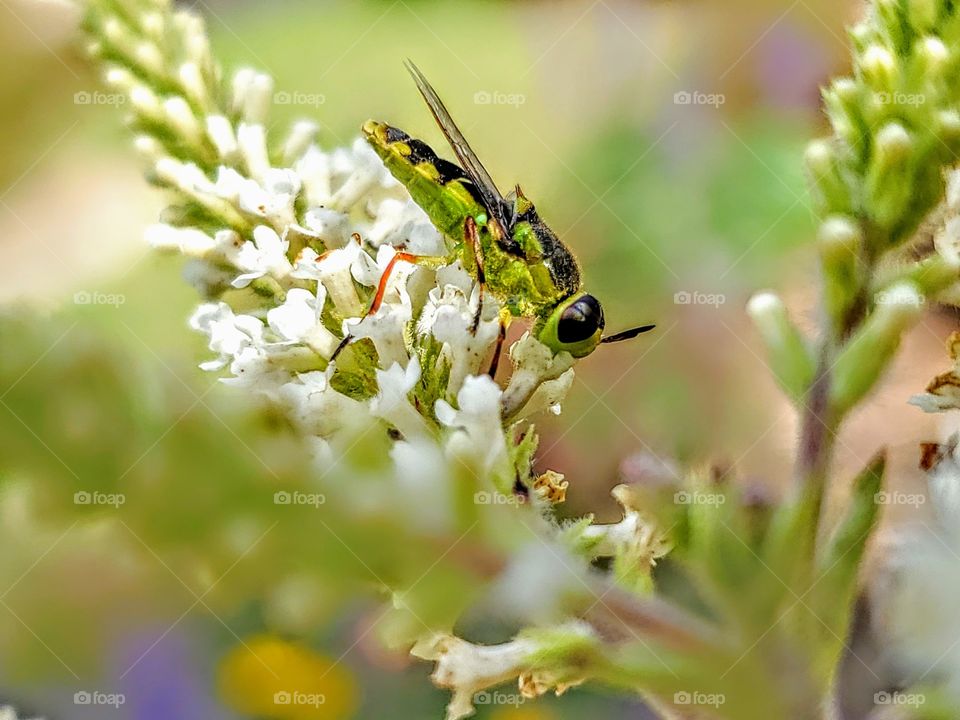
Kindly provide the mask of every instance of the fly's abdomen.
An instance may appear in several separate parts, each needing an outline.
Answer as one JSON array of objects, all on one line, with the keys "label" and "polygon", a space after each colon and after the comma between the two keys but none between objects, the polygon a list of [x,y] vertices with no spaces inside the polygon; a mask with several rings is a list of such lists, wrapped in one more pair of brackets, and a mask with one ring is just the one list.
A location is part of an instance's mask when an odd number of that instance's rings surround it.
[{"label": "fly's abdomen", "polygon": [[486,211],[474,196],[471,182],[460,167],[439,157],[426,143],[411,137],[401,130],[380,122],[370,120],[363,124],[362,130],[366,138],[394,177],[407,188],[412,198],[426,213],[434,225],[442,232],[458,241],[462,241],[464,222],[467,216],[476,217]]}]

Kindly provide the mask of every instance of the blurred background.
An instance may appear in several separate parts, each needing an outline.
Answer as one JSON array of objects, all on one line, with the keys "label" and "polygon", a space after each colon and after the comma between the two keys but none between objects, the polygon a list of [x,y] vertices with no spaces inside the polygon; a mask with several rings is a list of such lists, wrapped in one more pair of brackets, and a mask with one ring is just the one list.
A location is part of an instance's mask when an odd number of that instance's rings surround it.
[{"label": "blurred background", "polygon": [[[571,482],[565,513],[617,518],[609,490],[655,456],[690,466],[716,461],[735,466],[744,480],[777,490],[789,479],[796,418],[778,394],[742,310],[752,291],[781,288],[804,327],[816,322],[815,256],[809,244],[814,228],[800,162],[805,141],[826,129],[819,112],[819,86],[848,68],[844,29],[861,11],[856,3],[831,0],[730,0],[726,2],[345,0],[238,2],[197,0],[191,7],[206,18],[216,52],[227,70],[250,64],[275,76],[275,131],[301,116],[320,122],[325,146],[349,144],[367,117],[385,120],[446,150],[401,63],[409,56],[427,73],[503,190],[517,182],[581,260],[587,287],[603,301],[611,330],[654,321],[659,329],[641,340],[604,349],[582,363],[561,417],[541,420],[541,464],[564,473]],[[376,606],[305,607],[298,599],[313,587],[280,587],[269,607],[232,608],[228,623],[209,617],[205,599],[166,568],[167,556],[153,551],[167,533],[199,538],[207,517],[157,496],[149,512],[165,516],[154,539],[135,538],[157,561],[145,569],[132,557],[101,568],[94,548],[118,539],[90,532],[64,501],[43,500],[43,487],[80,491],[104,475],[148,486],[162,477],[187,488],[254,482],[267,471],[256,458],[295,475],[298,461],[269,412],[247,406],[195,367],[206,356],[202,341],[187,330],[185,321],[197,299],[180,277],[180,260],[151,255],[142,239],[143,226],[156,220],[163,199],[146,184],[122,123],[123,109],[107,102],[76,38],[77,14],[64,4],[1,0],[0,10],[0,201],[0,549],[0,698],[54,717],[104,718],[104,708],[76,704],[74,694],[100,688],[126,694],[110,718],[231,718],[217,693],[216,663],[259,630],[270,611],[315,628],[306,663],[322,668],[328,702],[309,718],[439,717],[447,695],[430,687],[427,666],[381,652],[365,631]],[[931,314],[911,336],[885,387],[848,425],[840,444],[836,493],[880,444],[893,448],[893,487],[919,489],[916,442],[940,437],[945,430],[904,402],[947,364],[942,342],[956,322],[951,316]],[[559,701],[482,706],[478,717],[502,720],[648,716],[638,702],[582,689]],[[258,558],[236,583],[256,583]],[[926,508],[892,508],[888,519]]]}]

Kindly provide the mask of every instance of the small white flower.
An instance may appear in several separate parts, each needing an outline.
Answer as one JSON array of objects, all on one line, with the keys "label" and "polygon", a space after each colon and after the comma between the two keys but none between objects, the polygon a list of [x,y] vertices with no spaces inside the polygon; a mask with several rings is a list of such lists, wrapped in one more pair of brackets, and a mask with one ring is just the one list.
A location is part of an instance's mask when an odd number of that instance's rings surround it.
[{"label": "small white flower", "polygon": [[[475,305],[479,300],[479,287],[470,281],[464,286],[456,272],[446,272],[438,275],[438,284],[444,278],[451,279],[453,283],[433,288],[418,322],[418,333],[430,333],[439,341],[445,344],[445,351],[451,361],[450,378],[447,392],[452,393],[458,392],[467,376],[479,374],[499,331],[498,308],[494,302],[486,302],[481,320],[474,333]],[[469,278],[460,270],[459,275]],[[459,268],[443,268],[455,271]]]},{"label": "small white flower", "polygon": [[234,203],[246,213],[268,219],[277,227],[284,229],[295,222],[293,204],[300,191],[301,181],[294,171],[286,169],[264,169],[262,182],[243,176],[233,168],[220,167],[213,191],[222,198]]},{"label": "small white flower", "polygon": [[234,279],[233,286],[239,288],[245,287],[254,280],[268,274],[278,277],[282,277],[288,274],[292,267],[286,255],[288,247],[288,242],[280,238],[274,230],[268,226],[260,225],[253,230],[254,242],[246,241],[236,255],[236,265],[244,272]]},{"label": "small white flower", "polygon": [[[514,418],[529,414],[536,409],[557,404],[572,384],[573,378],[572,374],[567,374],[572,367],[574,361],[570,353],[562,352],[554,355],[552,351],[528,333],[510,348],[510,356],[515,366],[508,386],[504,393],[503,408],[505,417]],[[552,381],[557,381],[545,388],[537,400],[527,409],[528,404],[543,384]]]},{"label": "small white flower", "polygon": [[243,346],[234,356],[230,363],[230,371],[233,377],[221,379],[224,384],[240,387],[252,387],[262,394],[273,397],[287,377],[282,370],[271,363],[269,354],[264,346],[251,346]]},{"label": "small white flower", "polygon": [[421,368],[416,358],[411,358],[405,368],[396,362],[386,370],[377,370],[376,374],[379,388],[378,395],[370,402],[370,413],[374,416],[382,419],[394,427],[405,437],[410,438],[424,435],[426,431],[425,422],[411,403],[408,396],[421,377]]},{"label": "small white flower", "polygon": [[[349,398],[331,388],[327,374],[319,371],[296,374],[295,378],[281,387],[278,392],[278,396],[290,409],[291,416],[300,428],[309,436],[320,438],[333,438],[347,431],[353,432],[369,423],[369,413],[366,403]],[[329,447],[324,439],[324,452]]]},{"label": "small white flower", "polygon": [[263,323],[254,317],[242,314],[236,315],[226,303],[221,302],[201,305],[190,319],[190,327],[209,336],[209,348],[218,355],[217,359],[200,364],[203,370],[216,370],[224,367],[245,348],[263,346]]},{"label": "small white flower", "polygon": [[351,240],[352,225],[348,214],[327,208],[315,207],[305,213],[305,225],[322,240],[327,247],[336,248],[345,246]]},{"label": "small white flower", "polygon": [[265,126],[259,123],[241,123],[237,129],[238,148],[252,177],[258,180],[265,180],[271,168],[267,146]]},{"label": "small white flower", "polygon": [[472,467],[479,477],[492,477],[507,485],[511,476],[505,436],[503,431],[500,407],[502,390],[489,376],[467,376],[457,396],[458,410],[444,400],[437,401],[435,411],[436,419],[452,431],[445,444],[448,454]]},{"label": "small white flower", "polygon": [[[366,254],[358,243],[352,242],[343,247],[332,250],[320,257],[316,258],[317,278],[325,287],[338,310],[344,317],[359,317],[366,311],[354,284],[353,267],[355,263],[374,262]],[[298,268],[300,272],[306,274],[304,263],[299,263]]]},{"label": "small white flower", "polygon": [[349,151],[340,149],[334,153],[333,173],[346,177],[331,197],[331,204],[334,208],[343,209],[352,207],[362,200],[371,189],[381,184],[384,180],[385,168],[377,155],[363,139],[357,139]]},{"label": "small white flower", "polygon": [[332,176],[330,156],[314,146],[309,148],[295,164],[294,169],[297,175],[301,178],[306,200],[309,206],[313,208],[326,206],[330,203],[332,192]]},{"label": "small white flower", "polygon": [[173,250],[192,257],[202,257],[218,246],[215,239],[199,229],[193,228],[178,228],[165,224],[160,223],[149,226],[145,232],[146,241],[154,248],[160,250]]},{"label": "small white flower", "polygon": [[401,246],[415,255],[434,256],[445,256],[448,251],[443,237],[430,222],[421,208],[408,197],[402,198],[385,197],[372,211],[375,220],[366,231],[365,238],[373,245],[389,245],[397,247]]},{"label": "small white flower", "polygon": [[335,335],[322,325],[320,318],[326,294],[324,287],[320,285],[316,294],[300,288],[295,288],[288,291],[283,304],[267,312],[267,323],[283,340],[305,344],[324,357],[329,357],[340,341]]},{"label": "small white flower", "polygon": [[527,639],[518,639],[500,645],[488,646],[476,645],[447,634],[438,634],[420,641],[411,651],[411,655],[436,662],[436,667],[431,677],[435,685],[452,690],[453,695],[446,712],[446,720],[460,720],[474,714],[473,697],[480,691],[518,677],[529,665],[529,659],[537,650],[536,644]]}]

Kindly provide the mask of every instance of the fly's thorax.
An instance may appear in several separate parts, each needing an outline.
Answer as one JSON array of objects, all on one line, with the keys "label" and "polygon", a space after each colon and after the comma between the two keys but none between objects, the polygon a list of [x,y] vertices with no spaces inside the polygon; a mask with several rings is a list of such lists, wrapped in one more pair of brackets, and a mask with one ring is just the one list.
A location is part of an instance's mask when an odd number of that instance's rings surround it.
[{"label": "fly's thorax", "polygon": [[567,351],[574,357],[580,358],[592,353],[600,343],[605,322],[602,306],[596,298],[584,292],[579,292],[567,298],[541,314],[534,331],[537,339],[556,353]]},{"label": "fly's thorax", "polygon": [[563,297],[575,294],[581,289],[581,279],[579,267],[571,251],[540,217],[534,205],[522,193],[518,187],[514,203],[515,221],[512,234],[518,247],[522,248],[530,263],[542,265],[547,272],[558,296]]}]

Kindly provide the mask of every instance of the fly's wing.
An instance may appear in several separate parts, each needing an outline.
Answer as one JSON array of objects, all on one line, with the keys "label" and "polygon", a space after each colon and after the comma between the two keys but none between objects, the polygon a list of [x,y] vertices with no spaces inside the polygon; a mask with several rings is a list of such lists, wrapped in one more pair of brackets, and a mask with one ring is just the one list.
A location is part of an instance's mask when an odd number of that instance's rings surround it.
[{"label": "fly's wing", "polygon": [[467,175],[476,187],[484,204],[493,217],[498,221],[505,232],[509,233],[512,225],[512,209],[499,192],[492,178],[480,161],[453,120],[449,112],[433,88],[419,70],[410,60],[404,63],[414,79],[421,94]]}]

